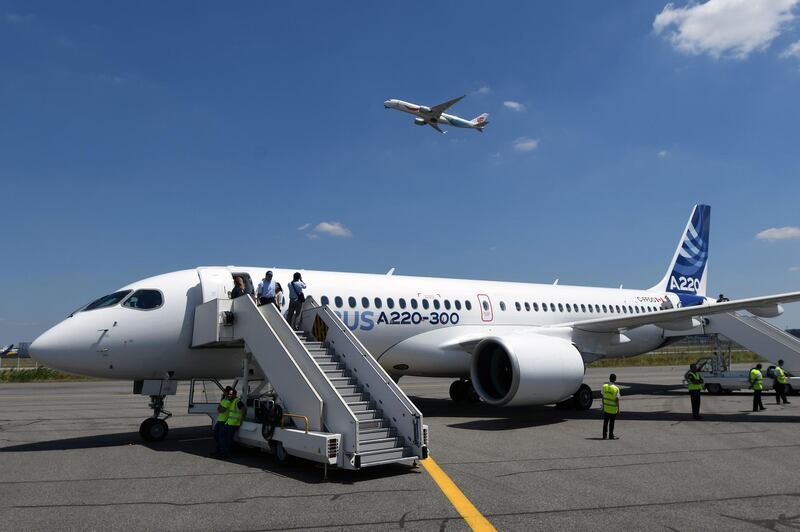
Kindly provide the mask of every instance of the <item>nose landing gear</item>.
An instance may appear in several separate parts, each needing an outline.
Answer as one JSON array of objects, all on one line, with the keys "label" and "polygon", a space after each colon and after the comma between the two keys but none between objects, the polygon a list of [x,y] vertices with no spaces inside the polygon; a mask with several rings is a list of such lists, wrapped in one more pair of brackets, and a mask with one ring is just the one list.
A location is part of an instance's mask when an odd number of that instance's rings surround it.
[{"label": "nose landing gear", "polygon": [[166,396],[162,395],[151,395],[149,407],[153,409],[153,416],[144,420],[140,425],[139,432],[144,440],[150,442],[155,442],[163,440],[168,434],[169,428],[165,420],[173,415],[164,409],[164,400]]}]

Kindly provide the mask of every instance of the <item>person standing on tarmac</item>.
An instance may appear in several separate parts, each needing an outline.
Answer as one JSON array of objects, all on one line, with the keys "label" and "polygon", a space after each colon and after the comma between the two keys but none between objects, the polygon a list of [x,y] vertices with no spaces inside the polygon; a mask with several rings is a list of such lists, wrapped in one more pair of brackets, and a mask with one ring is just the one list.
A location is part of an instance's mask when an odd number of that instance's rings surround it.
[{"label": "person standing on tarmac", "polygon": [[214,455],[220,457],[224,448],[223,437],[224,429],[228,416],[228,412],[231,404],[230,397],[231,391],[234,389],[230,386],[226,386],[221,399],[217,408],[217,418],[213,428],[213,434],[216,447]]},{"label": "person standing on tarmac", "polygon": [[243,419],[244,415],[245,405],[238,396],[234,388],[231,393],[231,397],[227,420],[226,420],[223,433],[223,443],[222,458],[230,458],[235,435]]},{"label": "person standing on tarmac", "polygon": [[693,419],[698,420],[703,418],[700,416],[701,392],[704,381],[698,372],[695,364],[691,364],[688,371],[685,375],[685,379],[687,383],[688,390],[690,395]]},{"label": "person standing on tarmac", "polygon": [[754,393],[753,398],[753,412],[767,410],[763,405],[761,397],[763,388],[763,376],[761,372],[762,364],[758,363],[755,367],[750,370],[749,378],[750,386]]},{"label": "person standing on tarmac", "polygon": [[782,399],[783,404],[791,404],[787,399],[786,390],[786,385],[788,381],[785,371],[782,367],[784,364],[784,360],[779,360],[774,372],[775,372],[774,387],[776,394],[776,404],[780,404]]},{"label": "person standing on tarmac", "polygon": [[602,435],[603,439],[615,440],[619,438],[614,435],[614,429],[615,419],[619,411],[620,395],[620,391],[616,384],[616,375],[612,373],[609,377],[609,383],[604,384],[602,388],[602,400],[604,417],[603,418],[603,431]]}]

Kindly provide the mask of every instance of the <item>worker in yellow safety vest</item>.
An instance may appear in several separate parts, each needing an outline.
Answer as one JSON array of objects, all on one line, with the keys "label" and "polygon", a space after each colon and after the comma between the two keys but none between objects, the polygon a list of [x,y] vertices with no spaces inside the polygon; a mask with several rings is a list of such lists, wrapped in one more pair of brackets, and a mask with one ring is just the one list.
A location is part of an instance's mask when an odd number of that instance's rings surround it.
[{"label": "worker in yellow safety vest", "polygon": [[609,382],[603,385],[602,390],[603,420],[603,430],[602,435],[603,439],[609,439],[614,440],[619,438],[614,435],[615,418],[619,412],[620,396],[620,392],[619,387],[615,385],[616,379],[616,375],[612,373],[609,377]]},{"label": "worker in yellow safety vest", "polygon": [[245,405],[237,395],[235,388],[231,393],[230,405],[227,417],[223,431],[223,442],[222,457],[226,458],[230,457],[235,434],[242,422],[245,412]]},{"label": "worker in yellow safety vest", "polygon": [[213,427],[213,434],[216,447],[214,455],[218,457],[221,456],[224,445],[222,439],[223,437],[224,427],[228,417],[228,413],[230,406],[230,395],[233,388],[230,386],[226,386],[221,399],[217,407],[217,417]]},{"label": "worker in yellow safety vest", "polygon": [[761,398],[763,387],[763,376],[761,372],[762,364],[758,363],[755,367],[750,370],[749,376],[750,388],[754,391],[753,400],[753,412],[765,410]]},{"label": "worker in yellow safety vest", "polygon": [[692,413],[694,419],[702,419],[699,413],[701,401],[701,393],[704,382],[695,364],[691,364],[689,370],[685,375],[685,378],[691,401]]},{"label": "worker in yellow safety vest", "polygon": [[788,383],[788,377],[785,371],[782,367],[784,364],[784,360],[779,360],[777,365],[774,370],[775,377],[774,380],[774,387],[776,394],[776,404],[780,404],[782,399],[783,404],[791,404],[787,399],[786,390],[786,386]]}]

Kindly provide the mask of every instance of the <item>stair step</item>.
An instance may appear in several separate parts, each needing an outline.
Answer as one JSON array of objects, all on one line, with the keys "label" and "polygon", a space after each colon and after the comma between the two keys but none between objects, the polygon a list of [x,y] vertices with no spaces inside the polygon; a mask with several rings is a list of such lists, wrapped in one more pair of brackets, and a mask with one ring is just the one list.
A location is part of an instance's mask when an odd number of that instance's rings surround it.
[{"label": "stair step", "polygon": [[351,377],[347,376],[343,376],[339,377],[329,377],[329,379],[334,386],[338,388],[340,387],[358,384],[357,380]]},{"label": "stair step", "polygon": [[327,350],[327,348],[323,342],[307,341],[303,342],[307,349],[311,350],[312,349],[323,349]]},{"label": "stair step", "polygon": [[356,383],[351,384],[344,384],[340,385],[335,383],[334,386],[339,393],[343,397],[357,394],[361,395],[364,393],[361,386]]},{"label": "stair step", "polygon": [[340,370],[346,369],[345,366],[339,364],[341,363],[334,361],[330,361],[332,362],[318,362],[318,365],[324,370],[325,370],[342,369]]},{"label": "stair step", "polygon": [[378,465],[378,462],[383,463],[389,463],[390,461],[402,459],[411,457],[406,454],[410,452],[410,448],[404,447],[395,447],[388,449],[383,449],[371,451],[367,451],[359,453],[361,466]]},{"label": "stair step", "polygon": [[370,401],[346,401],[346,402],[351,411],[357,414],[361,412],[366,411],[375,410],[372,408],[376,405]]},{"label": "stair step", "polygon": [[346,378],[350,379],[351,378],[348,374],[347,370],[341,369],[333,369],[329,370],[323,370],[326,376],[336,378]]},{"label": "stair step", "polygon": [[363,420],[359,420],[359,432],[363,434],[368,431],[375,430],[394,430],[390,425],[388,421],[382,418],[375,418],[373,419]]},{"label": "stair step", "polygon": [[382,414],[380,410],[370,409],[361,410],[354,413],[357,419],[361,421],[366,421],[376,419],[381,419],[381,414]]},{"label": "stair step", "polygon": [[[360,428],[359,433],[359,442],[364,442],[376,439],[392,438],[396,436],[396,429],[387,426],[387,427],[376,428],[368,429]],[[365,423],[360,423],[361,428]]]},{"label": "stair step", "polygon": [[361,441],[359,441],[359,453],[370,452],[368,451],[395,449],[402,443],[401,438],[393,437],[384,438]]}]

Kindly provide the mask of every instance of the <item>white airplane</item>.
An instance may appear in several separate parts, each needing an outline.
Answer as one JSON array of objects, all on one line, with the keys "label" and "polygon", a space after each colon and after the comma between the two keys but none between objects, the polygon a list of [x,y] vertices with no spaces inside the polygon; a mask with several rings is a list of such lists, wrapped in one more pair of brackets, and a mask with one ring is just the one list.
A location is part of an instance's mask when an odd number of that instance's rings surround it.
[{"label": "white airplane", "polygon": [[[675,340],[664,333],[689,334],[702,316],[742,309],[763,317],[774,317],[784,312],[780,304],[800,300],[800,292],[721,302],[706,297],[710,207],[701,204],[694,208],[664,278],[649,289],[607,288],[401,276],[317,271],[303,271],[307,294],[335,311],[390,375],[398,378],[404,375],[454,377],[449,393],[456,402],[478,397],[491,405],[542,405],[572,399],[580,409],[592,406],[591,390],[583,382],[585,362],[605,357],[627,357],[649,352]],[[202,303],[210,274],[228,279],[222,293],[232,288],[231,275],[260,280],[268,268],[229,266],[178,271],[136,281],[90,303],[38,337],[30,347],[30,356],[50,367],[94,377],[133,380],[171,378],[181,380],[196,378],[231,379],[241,375],[242,346],[191,349],[195,308]],[[289,281],[294,270],[272,268],[276,280]]]},{"label": "white airplane", "polygon": [[449,125],[461,128],[470,128],[482,132],[488,123],[488,113],[484,113],[471,120],[466,120],[457,116],[445,113],[443,112],[466,96],[465,95],[431,107],[424,106],[395,99],[385,100],[384,105],[386,109],[393,109],[408,113],[416,116],[414,123],[417,125],[423,126],[427,124],[441,133],[446,133],[438,126],[441,124]]}]

